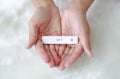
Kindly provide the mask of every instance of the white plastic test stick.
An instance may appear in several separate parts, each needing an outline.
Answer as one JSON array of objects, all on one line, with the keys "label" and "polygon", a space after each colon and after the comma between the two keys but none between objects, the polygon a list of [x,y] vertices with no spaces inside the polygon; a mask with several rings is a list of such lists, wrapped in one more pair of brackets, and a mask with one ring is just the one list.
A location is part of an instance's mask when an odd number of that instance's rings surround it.
[{"label": "white plastic test stick", "polygon": [[42,36],[42,43],[45,44],[78,44],[78,36]]}]

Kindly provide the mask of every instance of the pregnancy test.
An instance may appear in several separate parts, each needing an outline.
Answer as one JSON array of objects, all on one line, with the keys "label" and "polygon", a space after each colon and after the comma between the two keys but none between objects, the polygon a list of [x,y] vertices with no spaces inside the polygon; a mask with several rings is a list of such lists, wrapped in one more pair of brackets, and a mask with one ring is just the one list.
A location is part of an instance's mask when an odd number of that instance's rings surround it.
[{"label": "pregnancy test", "polygon": [[45,44],[78,44],[78,36],[42,36],[42,43]]}]

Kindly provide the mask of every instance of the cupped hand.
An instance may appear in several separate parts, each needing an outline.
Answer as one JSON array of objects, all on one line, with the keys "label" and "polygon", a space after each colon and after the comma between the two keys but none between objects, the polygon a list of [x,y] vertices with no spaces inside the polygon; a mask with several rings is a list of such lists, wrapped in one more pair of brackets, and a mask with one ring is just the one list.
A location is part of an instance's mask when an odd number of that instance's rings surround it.
[{"label": "cupped hand", "polygon": [[90,36],[90,31],[88,23],[86,17],[86,13],[81,10],[81,8],[75,5],[71,4],[71,6],[70,6],[66,9],[64,11],[62,17],[62,35],[65,36],[78,36],[79,40],[79,43],[76,45],[61,45],[59,49],[59,54],[61,58],[61,61],[59,67],[60,70],[64,70],[64,69],[69,67],[70,66],[81,56],[84,51],[87,52],[85,53],[91,57],[93,57],[93,55],[91,51],[90,45],[89,34]]},{"label": "cupped hand", "polygon": [[42,59],[50,65],[50,67],[57,66],[58,66],[58,65],[60,61],[58,54],[59,45],[43,45],[42,42],[42,36],[59,36],[61,33],[60,20],[60,16],[59,11],[55,4],[49,0],[45,0],[49,2],[45,3],[45,5],[42,5],[36,8],[36,10],[34,14],[29,22],[29,42],[27,46],[27,48],[31,48],[34,44],[36,49],[36,50],[39,54]]}]

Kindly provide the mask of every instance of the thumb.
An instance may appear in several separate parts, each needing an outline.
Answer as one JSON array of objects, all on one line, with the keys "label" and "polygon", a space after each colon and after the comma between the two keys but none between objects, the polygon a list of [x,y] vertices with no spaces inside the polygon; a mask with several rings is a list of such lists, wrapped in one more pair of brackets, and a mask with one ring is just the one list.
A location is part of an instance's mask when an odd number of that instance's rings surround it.
[{"label": "thumb", "polygon": [[89,40],[90,32],[89,25],[85,26],[84,26],[81,31],[80,36],[80,40],[85,52],[86,52],[88,56],[93,57],[94,57],[94,55],[91,50],[90,39]]},{"label": "thumb", "polygon": [[81,43],[83,47],[85,52],[86,52],[88,56],[93,57],[94,57],[94,56],[91,50],[90,42],[89,37],[87,37],[83,35],[81,38]]},{"label": "thumb", "polygon": [[34,24],[29,24],[29,40],[27,45],[26,48],[29,49],[36,43],[38,35],[38,26],[32,25]]}]

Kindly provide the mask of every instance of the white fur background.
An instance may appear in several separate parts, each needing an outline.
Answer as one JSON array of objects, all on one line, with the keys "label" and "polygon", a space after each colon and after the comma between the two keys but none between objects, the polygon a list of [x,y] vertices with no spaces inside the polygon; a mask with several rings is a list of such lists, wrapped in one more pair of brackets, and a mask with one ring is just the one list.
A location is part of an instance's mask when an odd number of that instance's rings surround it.
[{"label": "white fur background", "polygon": [[[54,69],[49,68],[48,65],[43,62],[39,57],[34,48],[33,48],[29,50],[25,49],[25,46],[27,42],[28,38],[28,22],[34,11],[35,10],[31,0],[0,0],[0,79],[120,79],[120,27],[120,0],[95,0],[95,1],[89,10],[87,15],[88,17],[88,21],[90,25],[91,33],[91,39],[92,49],[96,57],[92,59],[85,55],[84,53],[82,56],[76,63],[69,68],[62,72],[54,68]],[[59,6],[61,11],[63,11],[63,10],[68,3],[70,1],[64,0],[55,0],[56,4]]]}]

